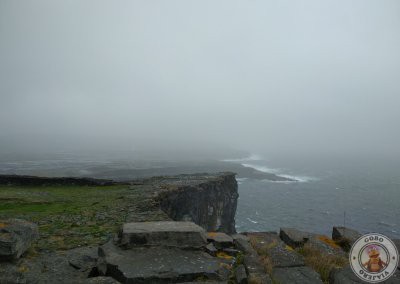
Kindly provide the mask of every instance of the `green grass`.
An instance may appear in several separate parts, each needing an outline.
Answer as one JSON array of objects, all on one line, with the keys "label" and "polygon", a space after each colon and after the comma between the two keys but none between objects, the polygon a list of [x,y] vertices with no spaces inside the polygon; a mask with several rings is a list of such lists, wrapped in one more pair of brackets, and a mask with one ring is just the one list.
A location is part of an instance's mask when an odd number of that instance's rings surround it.
[{"label": "green grass", "polygon": [[0,186],[0,219],[15,218],[22,218],[38,224],[41,237],[35,246],[39,249],[48,249],[52,250],[67,249],[83,245],[99,244],[104,242],[119,230],[120,225],[125,222],[128,214],[140,216],[141,220],[165,218],[162,214],[156,210],[151,211],[152,203],[151,195],[153,191],[140,185],[133,187],[125,185],[116,185],[112,186],[45,186],[33,187],[11,186]]}]

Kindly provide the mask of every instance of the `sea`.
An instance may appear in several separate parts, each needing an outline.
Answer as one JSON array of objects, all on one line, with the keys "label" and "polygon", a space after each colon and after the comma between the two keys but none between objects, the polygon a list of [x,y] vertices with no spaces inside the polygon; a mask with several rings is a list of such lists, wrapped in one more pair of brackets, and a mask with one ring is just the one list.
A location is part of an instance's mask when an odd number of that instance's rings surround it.
[{"label": "sea", "polygon": [[[261,171],[289,178],[295,181],[285,182],[277,182],[247,178],[237,176],[239,196],[236,218],[236,227],[238,232],[251,231],[278,231],[282,227],[290,227],[311,232],[330,235],[334,226],[344,226],[356,229],[362,233],[376,232],[386,235],[391,238],[400,238],[400,159],[390,158],[373,158],[369,157],[357,158],[329,157],[302,157],[275,155],[253,155],[247,157],[223,160],[232,163],[237,163]],[[128,168],[137,168],[138,162],[132,163],[113,161],[108,156],[100,159],[85,159],[80,156],[63,153],[46,159],[16,159],[12,157],[0,161],[0,174],[25,174],[47,176],[92,176],[94,172],[103,173],[102,168],[115,169],[117,173]],[[154,167],[154,161],[140,162],[140,168]],[[176,172],[182,171],[182,166]]]},{"label": "sea", "polygon": [[246,158],[228,160],[244,166],[294,179],[294,182],[274,182],[266,180],[261,180],[238,178],[239,190],[239,198],[236,219],[237,231],[278,231],[282,227],[291,227],[306,231],[330,235],[334,226],[346,226],[357,230],[363,233],[378,232],[392,238],[400,238],[400,161],[395,159],[360,159],[332,158],[328,159],[306,158],[297,159],[289,158],[267,158],[257,155],[252,155]]}]

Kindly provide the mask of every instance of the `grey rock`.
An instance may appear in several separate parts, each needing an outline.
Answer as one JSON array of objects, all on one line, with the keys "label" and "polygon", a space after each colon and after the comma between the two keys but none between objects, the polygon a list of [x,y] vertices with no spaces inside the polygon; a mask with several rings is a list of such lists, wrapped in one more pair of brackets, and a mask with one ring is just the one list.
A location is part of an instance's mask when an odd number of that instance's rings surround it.
[{"label": "grey rock", "polygon": [[117,284],[121,283],[111,277],[98,276],[98,277],[89,278],[81,282],[80,284]]},{"label": "grey rock", "polygon": [[313,236],[307,241],[307,245],[321,252],[322,254],[327,255],[334,255],[346,257],[346,254],[341,247],[337,246],[333,246],[328,244],[320,239],[319,238],[318,236]]},{"label": "grey rock", "polygon": [[160,246],[186,248],[200,248],[206,246],[206,239],[204,230],[199,226],[191,222],[171,221],[161,221],[157,222],[144,222],[128,223],[124,224],[119,236],[118,242],[121,247],[126,249],[141,246]]},{"label": "grey rock", "polygon": [[243,234],[234,234],[231,236],[234,241],[235,243],[235,241],[241,239],[239,240],[244,240],[248,242],[250,241],[249,237]]},{"label": "grey rock", "polygon": [[218,232],[211,232],[207,233],[207,241],[212,242],[214,243],[215,247],[219,248],[219,249],[232,247],[233,245],[233,238],[228,235],[224,233]]},{"label": "grey rock", "polygon": [[361,237],[361,234],[357,231],[349,228],[343,227],[333,227],[332,234],[332,239],[342,244],[342,245],[345,249],[349,249],[354,242],[359,238]]},{"label": "grey rock", "polygon": [[129,250],[123,250],[109,242],[99,248],[98,270],[101,275],[110,276],[122,283],[169,283],[189,281],[193,281],[199,278],[214,280],[223,280],[218,273],[220,267],[218,259],[212,257],[206,253],[201,251],[183,250],[176,248],[155,247],[145,248],[133,248]]},{"label": "grey rock", "polygon": [[22,273],[17,265],[13,263],[4,262],[0,262],[0,284],[23,284],[27,283],[26,279],[23,273]]},{"label": "grey rock", "polygon": [[268,232],[260,232],[258,233],[251,233],[251,235],[255,236],[257,240],[255,244],[257,251],[263,251],[267,255],[270,260],[272,267],[288,267],[301,266],[305,265],[304,258],[299,254],[291,249],[287,247],[285,243],[281,241],[281,240],[277,234]]},{"label": "grey rock", "polygon": [[268,256],[271,261],[272,266],[275,268],[283,268],[299,266],[304,266],[305,264],[303,256],[292,250],[288,250],[284,245],[280,244],[278,245],[273,247],[267,250],[267,254]]},{"label": "grey rock", "polygon": [[[335,269],[330,272],[329,279],[329,283],[334,284],[352,284],[367,283],[356,276],[350,267],[351,266],[346,266],[345,268],[337,269]],[[385,281],[379,283],[391,284],[400,283],[400,271],[397,271],[395,274]]]},{"label": "grey rock", "polygon": [[313,234],[305,232],[292,228],[280,228],[280,238],[288,245],[294,248],[301,247],[307,242],[312,235]]},{"label": "grey rock", "polygon": [[303,267],[278,268],[274,268],[272,277],[277,283],[284,284],[321,284],[323,283],[318,273],[308,267],[303,266]]},{"label": "grey rock", "polygon": [[[28,258],[22,258],[12,263],[4,262],[0,263],[0,283],[14,283],[47,284],[60,283],[64,284],[76,283],[80,283],[87,278],[87,275],[72,267],[69,263],[65,255],[58,253],[47,253],[45,254],[41,254],[37,256]],[[14,281],[12,277],[15,277]]]},{"label": "grey rock", "polygon": [[218,251],[213,244],[214,243],[209,243],[206,247],[206,252],[213,256],[217,256],[216,255]]},{"label": "grey rock", "polygon": [[266,284],[273,284],[277,282],[273,282],[270,276],[264,273],[250,273],[248,276],[248,283]]},{"label": "grey rock", "polygon": [[0,221],[0,261],[9,260],[14,260],[19,258],[23,254],[24,254],[34,241],[39,237],[38,228],[36,224],[24,220],[18,219],[8,219]]},{"label": "grey rock", "polygon": [[241,284],[247,284],[248,282],[246,270],[244,266],[245,265],[239,265],[236,267],[235,276],[236,283]]},{"label": "grey rock", "polygon": [[246,270],[249,275],[252,274],[265,274],[265,271],[260,259],[258,255],[256,253],[254,254],[246,254],[243,259],[243,262],[245,266]]},{"label": "grey rock", "polygon": [[78,270],[83,273],[88,277],[93,276],[96,272],[96,267],[98,256],[98,247],[82,247],[80,248],[76,248],[65,252],[67,260],[72,267]]},{"label": "grey rock", "polygon": [[249,253],[251,253],[250,254],[254,252],[254,250],[249,242],[250,241],[248,241],[244,239],[235,239],[234,242],[235,247],[239,250],[246,254]]}]

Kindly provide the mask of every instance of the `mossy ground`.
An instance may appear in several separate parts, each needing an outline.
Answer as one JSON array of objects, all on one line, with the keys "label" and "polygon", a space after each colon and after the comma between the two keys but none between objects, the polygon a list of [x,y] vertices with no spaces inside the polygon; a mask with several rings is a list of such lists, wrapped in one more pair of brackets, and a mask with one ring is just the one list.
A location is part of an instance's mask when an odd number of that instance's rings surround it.
[{"label": "mossy ground", "polygon": [[22,218],[39,224],[40,238],[36,245],[37,249],[53,250],[68,249],[80,246],[100,244],[106,241],[116,233],[122,224],[128,220],[133,221],[159,220],[166,218],[153,201],[154,191],[151,187],[143,185],[115,185],[111,186],[40,186],[36,187],[16,186],[0,186],[0,219],[15,218]]}]

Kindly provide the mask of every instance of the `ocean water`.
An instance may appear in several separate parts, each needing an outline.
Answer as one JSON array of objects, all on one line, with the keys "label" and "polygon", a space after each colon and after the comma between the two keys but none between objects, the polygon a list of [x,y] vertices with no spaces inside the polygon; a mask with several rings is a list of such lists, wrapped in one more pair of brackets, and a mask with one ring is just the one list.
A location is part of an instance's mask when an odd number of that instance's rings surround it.
[{"label": "ocean water", "polygon": [[239,199],[236,218],[237,231],[278,231],[280,227],[292,227],[312,232],[330,235],[334,225],[343,225],[356,229],[363,233],[372,232],[378,232],[393,238],[400,238],[400,162],[395,160],[385,161],[363,159],[363,160],[328,159],[312,160],[303,159],[299,160],[281,159],[267,160],[255,155],[250,157],[233,161],[256,169],[296,179],[296,182],[276,182],[239,178]]},{"label": "ocean water", "polygon": [[[393,238],[400,238],[400,159],[378,159],[366,158],[360,159],[292,157],[285,158],[279,157],[268,158],[258,155],[252,155],[246,158],[224,160],[271,173],[295,179],[297,182],[273,182],[265,180],[244,179],[238,176],[239,190],[239,199],[236,217],[237,231],[278,231],[280,227],[292,227],[312,232],[330,235],[333,225],[344,225],[358,230],[363,233],[372,232],[378,232]],[[113,174],[129,169],[129,174],[134,174],[134,169],[141,168],[149,168],[170,165],[166,162],[158,163],[151,161],[132,161],[128,162],[108,157],[90,158],[62,153],[48,158],[32,159],[15,159],[11,158],[0,160],[0,174],[23,174],[47,176],[87,176],[104,177],[104,168],[116,170]],[[181,173],[182,167],[177,167],[175,175]],[[154,174],[160,174],[159,170]]]}]

